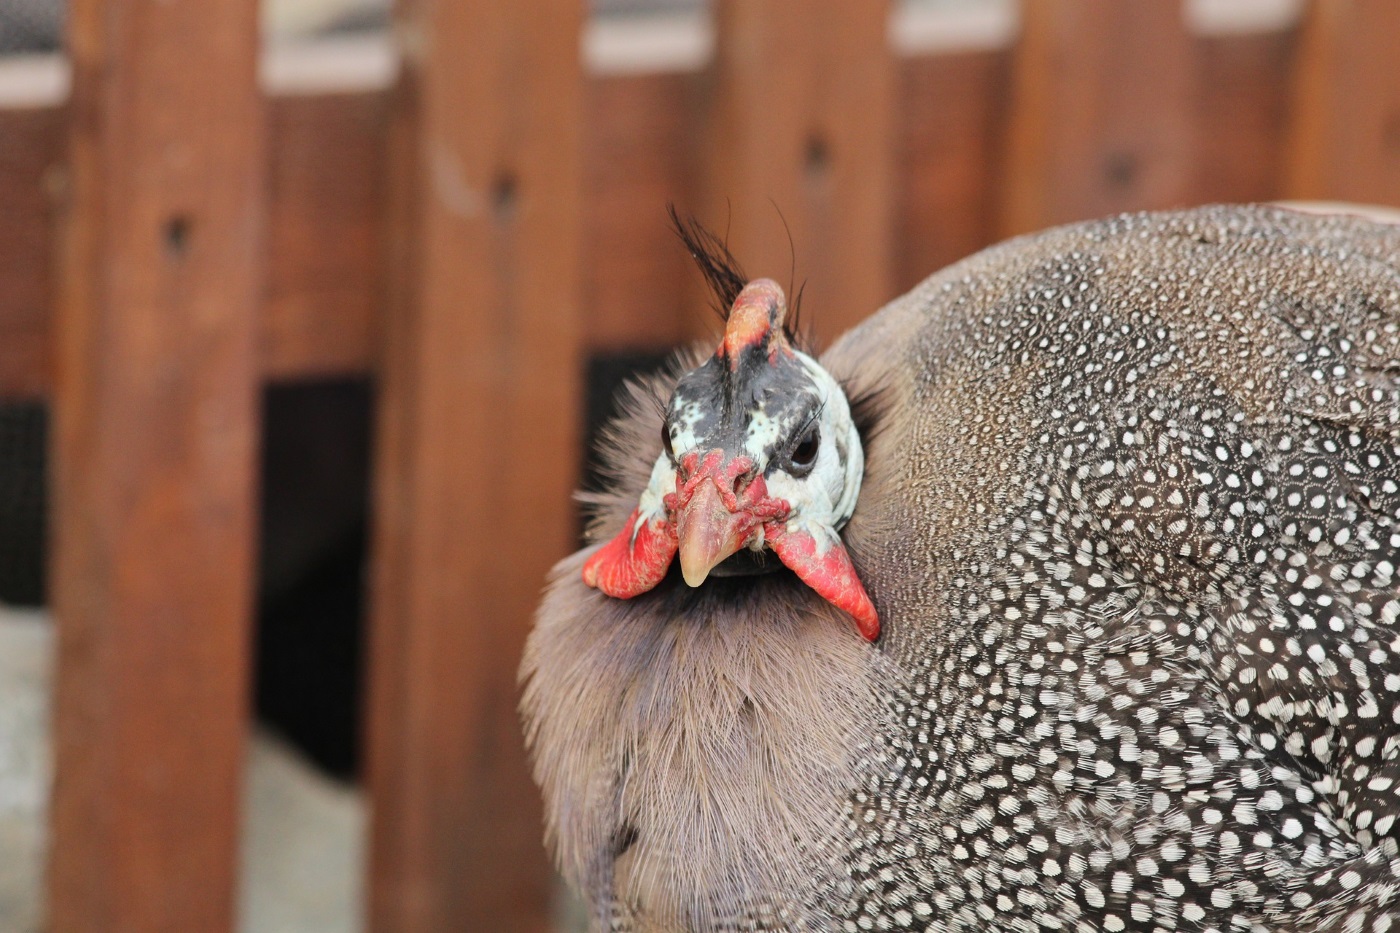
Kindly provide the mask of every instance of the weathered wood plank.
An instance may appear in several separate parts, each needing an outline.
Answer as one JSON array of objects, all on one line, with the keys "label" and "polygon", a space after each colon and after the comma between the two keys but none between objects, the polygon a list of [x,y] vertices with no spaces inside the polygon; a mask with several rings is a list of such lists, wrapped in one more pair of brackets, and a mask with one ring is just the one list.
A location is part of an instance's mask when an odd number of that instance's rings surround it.
[{"label": "weathered wood plank", "polygon": [[[260,370],[270,380],[362,373],[373,367],[385,290],[383,227],[385,189],[385,134],[389,118],[386,92],[274,96],[267,100],[269,217],[267,243],[267,286],[261,310]],[[66,108],[0,109],[0,250],[0,398],[34,397],[47,393],[51,385],[51,355],[48,343],[53,253],[51,201],[64,186]]]},{"label": "weathered wood plank", "polygon": [[1000,226],[1002,235],[1020,234],[1056,224],[1133,209],[1165,208],[1189,203],[1193,178],[1192,47],[1179,0],[1139,0],[1130,4],[1109,0],[1039,0],[1022,5],[1022,30],[1016,49]]},{"label": "weathered wood plank", "polygon": [[375,361],[385,297],[385,200],[387,188],[385,131],[390,118],[387,92],[271,97],[268,102],[270,215],[269,220],[268,292],[262,312],[262,370],[268,379],[291,379],[362,372]]},{"label": "weathered wood plank", "polygon": [[1191,203],[1267,201],[1284,197],[1285,142],[1290,110],[1289,79],[1297,45],[1296,28],[1270,32],[1198,39],[1196,45],[1194,173]]},{"label": "weathered wood plank", "polygon": [[49,353],[48,336],[52,295],[52,192],[61,185],[66,125],[63,111],[52,108],[0,110],[0,234],[0,397],[31,397],[43,394],[49,387]]},{"label": "weathered wood plank", "polygon": [[895,292],[904,292],[933,272],[996,241],[996,194],[1010,75],[1010,55],[1000,50],[934,56],[908,61],[900,71],[901,99],[898,133],[898,171],[895,248],[896,262]]},{"label": "weathered wood plank", "polygon": [[[375,367],[387,284],[384,256],[385,136],[390,119],[388,93],[376,92],[273,96],[267,101],[270,193],[266,300],[262,310],[261,368],[266,379],[281,380],[366,372]],[[595,77],[587,83],[589,122],[585,170],[583,287],[589,322],[587,341],[592,347],[665,347],[682,341],[688,263],[666,227],[665,204],[695,202],[691,150],[700,132],[692,119],[699,80],[695,73]],[[62,180],[64,109],[0,110],[0,216],[0,398],[42,396],[50,387],[48,337],[50,310],[50,190]]]},{"label": "weathered wood plank", "polygon": [[[727,236],[751,276],[765,275],[786,283],[792,269],[795,287],[806,281],[808,323],[819,338],[832,339],[893,296],[894,138],[895,67],[887,39],[888,3],[883,0],[719,0],[716,8],[717,54],[710,78],[712,84],[700,219]],[[790,253],[784,219],[794,238]]]},{"label": "weathered wood plank", "polygon": [[691,265],[677,239],[669,231],[665,205],[694,206],[696,199],[695,165],[692,152],[701,134],[695,119],[700,91],[695,74],[672,73],[590,79],[585,97],[588,120],[584,143],[583,276],[584,338],[591,349],[654,348],[677,345],[685,339],[690,291],[686,286]]},{"label": "weathered wood plank", "polygon": [[1322,199],[1400,205],[1400,72],[1395,61],[1400,34],[1400,5],[1388,0],[1316,0],[1310,3],[1302,30],[1300,56],[1295,72],[1294,120],[1289,141],[1288,196],[1302,199]]},{"label": "weathered wood plank", "polygon": [[[383,138],[389,118],[387,95],[376,93],[272,97],[269,103],[271,214],[268,299],[264,311],[263,370],[271,378],[363,371],[373,365],[385,284],[378,222],[383,218]],[[695,118],[705,99],[708,77],[689,73],[590,77],[586,92],[583,294],[590,347],[663,346],[677,342],[699,321],[688,271],[661,218],[667,201],[698,210],[704,180],[696,153],[704,133]],[[1010,56],[1005,50],[917,57],[898,63],[894,247],[897,289],[997,238],[996,198],[1007,109]],[[1281,140],[1292,33],[1195,40],[1202,70],[1193,111],[1202,126],[1191,200],[1251,200],[1282,195]],[[0,189],[15,211],[0,217],[0,239],[14,244],[0,273],[0,330],[13,337],[0,352],[0,394],[33,394],[45,388],[46,282],[32,271],[46,262],[44,170],[63,150],[57,139],[57,111],[0,111]],[[782,274],[789,259],[778,213],[765,201],[759,220],[773,226],[774,257],[764,261]],[[798,233],[798,261],[808,253]]]},{"label": "weathered wood plank", "polygon": [[239,801],[246,725],[255,497],[256,315],[262,291],[264,130],[255,72],[258,25],[253,1],[193,4],[78,0],[68,13],[74,84],[59,301],[55,321],[53,606],[59,632],[49,917],[53,931],[216,931],[232,929]]},{"label": "weathered wood plank", "polygon": [[569,495],[576,473],[580,346],[578,318],[582,91],[578,52],[582,0],[546,0],[540,3],[405,4],[403,34],[429,37],[407,60],[395,144],[394,242],[391,267],[402,277],[386,332],[376,490],[376,558],[370,658],[370,786],[373,794],[371,926],[380,931],[543,930],[548,926],[550,873],[541,841],[537,792],[528,776],[517,720],[515,669],[537,596],[550,564],[569,550],[574,526]]},{"label": "weathered wood plank", "polygon": [[[374,366],[386,286],[383,254],[384,138],[390,118],[388,94],[377,92],[273,96],[268,100],[270,216],[267,296],[263,311],[262,372],[273,380],[367,371]],[[697,309],[693,275],[664,227],[663,210],[668,200],[702,213],[717,226],[728,216],[722,201],[713,216],[703,207],[702,114],[712,83],[705,73],[594,75],[586,79],[582,285],[588,347],[666,347],[706,322]],[[902,290],[938,267],[999,239],[1012,67],[1010,49],[918,56],[897,62],[893,218],[894,290]],[[1193,38],[1190,122],[1196,124],[1184,202],[1266,199],[1285,196],[1296,28],[1278,32]],[[48,386],[49,197],[61,184],[63,114],[55,108],[0,111],[0,265],[0,397],[41,394]],[[774,207],[763,199],[758,215],[774,255],[754,259],[784,277],[789,259],[785,234]],[[1363,201],[1383,201],[1394,174],[1383,174],[1344,195]],[[1098,204],[1104,210],[1144,205],[1136,196],[1141,180],[1129,178],[1127,193]],[[798,262],[811,264],[811,244],[794,225]],[[1086,205],[1058,219],[1083,216],[1095,209]]]}]

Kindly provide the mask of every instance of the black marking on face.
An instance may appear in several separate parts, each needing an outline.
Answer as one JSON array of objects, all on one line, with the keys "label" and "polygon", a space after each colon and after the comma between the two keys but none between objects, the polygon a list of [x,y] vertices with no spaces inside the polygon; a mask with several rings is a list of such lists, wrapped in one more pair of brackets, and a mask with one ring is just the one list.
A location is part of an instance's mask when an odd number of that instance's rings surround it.
[{"label": "black marking on face", "polygon": [[667,410],[666,436],[678,438],[687,432],[695,440],[693,449],[702,455],[717,448],[725,452],[727,458],[748,454],[747,446],[751,427],[758,418],[771,425],[755,463],[768,471],[789,465],[791,454],[804,442],[807,429],[815,426],[822,407],[818,389],[806,367],[795,356],[781,351],[771,362],[760,346],[744,350],[737,369],[731,369],[727,360],[716,356],[685,375],[677,384]]}]

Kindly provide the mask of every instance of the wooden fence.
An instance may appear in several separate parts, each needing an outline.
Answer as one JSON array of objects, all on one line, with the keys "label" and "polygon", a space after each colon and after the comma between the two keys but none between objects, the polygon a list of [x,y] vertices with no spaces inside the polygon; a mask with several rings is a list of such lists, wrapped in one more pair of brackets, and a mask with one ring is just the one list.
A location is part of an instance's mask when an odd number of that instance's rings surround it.
[{"label": "wooden fence", "polygon": [[819,336],[831,337],[931,271],[1005,235],[1122,209],[1298,196],[1400,204],[1400,6],[1386,0],[1316,0],[1297,18],[1260,31],[1200,33],[1177,0],[1027,0],[1014,42],[951,49],[920,33],[915,13],[870,0],[718,0],[710,56],[683,70],[607,74],[582,63],[580,0],[402,3],[396,31],[402,63],[393,88],[267,94],[260,88],[255,1],[73,0],[69,21],[72,88],[65,103],[0,108],[0,396],[49,396],[55,415],[52,605],[61,630],[49,903],[53,931],[220,931],[232,926],[238,792],[247,724],[260,384],[335,374],[374,373],[378,396],[368,784],[373,802],[370,914],[374,931],[541,930],[548,924],[549,872],[514,715],[516,659],[545,570],[571,546],[570,492],[578,467],[581,361],[599,350],[673,345],[707,326],[662,209],[672,201],[724,229],[751,271],[786,278],[794,262]]}]

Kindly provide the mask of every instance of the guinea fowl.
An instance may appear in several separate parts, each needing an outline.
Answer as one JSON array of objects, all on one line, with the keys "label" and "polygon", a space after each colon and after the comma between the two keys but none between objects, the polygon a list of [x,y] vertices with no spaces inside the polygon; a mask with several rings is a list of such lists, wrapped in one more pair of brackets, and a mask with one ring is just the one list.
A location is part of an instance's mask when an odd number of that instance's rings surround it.
[{"label": "guinea fowl", "polygon": [[729,313],[722,344],[639,386],[601,444],[610,486],[590,496],[589,545],[557,566],[526,650],[522,711],[553,848],[565,878],[587,898],[596,930],[1157,930],[1386,931],[1400,915],[1400,580],[1400,228],[1262,207],[1216,207],[1175,213],[1128,215],[1010,241],[938,273],[840,339],[817,363],[798,348],[780,288],[767,279],[746,283],[723,250],[692,227],[683,231]]}]

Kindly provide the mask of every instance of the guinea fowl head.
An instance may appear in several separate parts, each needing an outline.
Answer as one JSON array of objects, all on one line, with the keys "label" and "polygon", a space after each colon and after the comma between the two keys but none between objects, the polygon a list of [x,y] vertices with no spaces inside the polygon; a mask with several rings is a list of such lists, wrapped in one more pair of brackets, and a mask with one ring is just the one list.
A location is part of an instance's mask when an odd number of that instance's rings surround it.
[{"label": "guinea fowl head", "polygon": [[820,595],[852,616],[861,635],[872,642],[879,636],[879,619],[838,534],[855,509],[864,467],[862,444],[845,393],[833,377],[812,358],[795,347],[787,329],[788,302],[780,285],[762,277],[745,284],[733,298],[718,351],[679,380],[667,404],[662,432],[663,451],[654,464],[647,487],[622,530],[585,563],[584,582],[616,598],[632,598],[653,589],[664,577],[677,553],[685,583],[701,587],[709,576],[760,573],[773,568],[770,553]]}]

